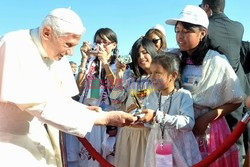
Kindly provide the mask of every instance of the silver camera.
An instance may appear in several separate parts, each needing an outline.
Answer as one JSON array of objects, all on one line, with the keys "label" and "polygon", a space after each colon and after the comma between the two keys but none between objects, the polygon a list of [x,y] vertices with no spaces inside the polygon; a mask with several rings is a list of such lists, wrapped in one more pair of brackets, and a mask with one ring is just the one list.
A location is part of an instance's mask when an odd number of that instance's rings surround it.
[{"label": "silver camera", "polygon": [[128,64],[132,62],[132,60],[131,55],[127,54],[128,55],[118,55],[118,57],[117,57],[120,61],[122,64]]},{"label": "silver camera", "polygon": [[91,47],[89,52],[93,54],[97,54],[99,51],[99,45],[93,44],[91,44]]}]

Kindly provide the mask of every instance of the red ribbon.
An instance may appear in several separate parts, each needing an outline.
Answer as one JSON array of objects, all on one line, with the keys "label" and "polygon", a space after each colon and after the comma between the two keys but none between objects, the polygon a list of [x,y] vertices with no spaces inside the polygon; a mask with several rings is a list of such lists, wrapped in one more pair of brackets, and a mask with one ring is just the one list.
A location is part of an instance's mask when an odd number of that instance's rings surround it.
[{"label": "red ribbon", "polygon": [[205,158],[201,161],[193,166],[194,167],[206,167],[213,163],[216,159],[225,153],[238,139],[244,131],[246,127],[249,120],[249,118],[247,122],[241,122],[243,121],[238,122],[237,126],[235,128],[231,134],[227,137],[223,144],[218,147],[218,148]]},{"label": "red ribbon", "polygon": [[[198,163],[192,166],[195,167],[206,167],[213,163],[216,159],[225,153],[238,139],[244,131],[250,119],[248,115],[246,121],[240,121],[237,125],[235,129],[233,131],[226,139],[222,145],[220,146],[208,156]],[[78,139],[83,145],[91,155],[94,159],[95,159],[104,167],[114,167],[114,166],[104,159],[93,147],[88,141],[86,138],[82,138],[78,137]]]},{"label": "red ribbon", "polygon": [[94,148],[89,142],[86,138],[85,138],[78,137],[78,139],[83,145],[93,158],[98,161],[101,165],[103,167],[116,167],[114,166],[104,159]]}]

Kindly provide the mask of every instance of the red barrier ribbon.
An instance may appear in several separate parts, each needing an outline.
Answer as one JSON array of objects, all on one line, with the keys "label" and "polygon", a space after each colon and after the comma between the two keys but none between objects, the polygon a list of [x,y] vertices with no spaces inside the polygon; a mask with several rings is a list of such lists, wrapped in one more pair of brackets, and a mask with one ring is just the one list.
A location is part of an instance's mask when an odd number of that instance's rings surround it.
[{"label": "red barrier ribbon", "polygon": [[218,147],[218,148],[205,158],[201,161],[193,166],[194,167],[206,167],[213,163],[213,162],[227,151],[238,139],[244,131],[246,128],[247,124],[249,121],[249,115],[247,115],[241,120],[243,121],[238,122],[237,126],[235,128],[231,134],[227,137],[223,144]]},{"label": "red barrier ribbon", "polygon": [[116,167],[114,166],[104,159],[94,148],[89,142],[86,138],[85,138],[78,137],[78,139],[83,145],[93,158],[98,161],[101,165],[103,167]]}]

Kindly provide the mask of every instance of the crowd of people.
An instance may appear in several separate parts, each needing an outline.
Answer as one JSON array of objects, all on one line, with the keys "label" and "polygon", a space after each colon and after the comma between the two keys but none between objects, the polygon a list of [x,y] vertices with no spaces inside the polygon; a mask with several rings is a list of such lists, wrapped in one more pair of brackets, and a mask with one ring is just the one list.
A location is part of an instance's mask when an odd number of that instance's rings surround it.
[{"label": "crowd of people", "polygon": [[[99,28],[93,36],[93,42],[85,41],[81,45],[80,50],[82,57],[79,66],[73,61],[68,62],[66,55],[72,55],[74,47],[79,43],[81,36],[86,30],[79,16],[72,9],[57,8],[50,12],[45,18],[39,28],[27,30],[21,30],[5,34],[0,40],[0,165],[36,167],[54,166],[61,167],[100,167],[101,165],[79,141],[76,137],[85,137],[99,154],[110,163],[117,167],[157,167],[162,166],[189,167],[201,161],[222,145],[245,113],[250,109],[245,106],[245,99],[250,93],[249,61],[250,53],[250,43],[242,40],[244,29],[241,23],[231,20],[224,14],[225,0],[203,0],[200,6],[186,5],[177,17],[166,20],[166,24],[174,26],[175,34],[179,48],[168,48],[165,29],[159,24],[155,25],[134,42],[128,55],[119,55],[118,48],[118,38],[115,32],[109,28]],[[221,156],[216,159],[210,166],[215,167],[230,167],[249,166],[249,124],[246,130],[237,141]]]}]

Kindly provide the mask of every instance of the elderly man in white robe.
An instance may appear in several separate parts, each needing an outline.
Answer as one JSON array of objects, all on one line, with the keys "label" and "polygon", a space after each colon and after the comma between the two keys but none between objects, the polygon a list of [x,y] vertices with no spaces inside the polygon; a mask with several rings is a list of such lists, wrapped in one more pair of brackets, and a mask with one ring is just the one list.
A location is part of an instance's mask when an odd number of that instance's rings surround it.
[{"label": "elderly man in white robe", "polygon": [[[70,9],[59,8],[53,10],[47,15],[39,28],[27,30],[21,30],[8,33],[0,38],[0,166],[20,166],[31,167],[62,166],[62,162],[60,152],[58,130],[78,136],[84,137],[86,133],[90,131],[93,125],[107,125],[122,126],[132,124],[136,118],[129,114],[120,111],[102,112],[98,107],[92,106],[88,107],[71,99],[71,97],[79,93],[68,62],[65,56],[73,54],[73,49],[78,43],[82,34],[86,31],[79,16]],[[48,125],[47,132],[44,127],[44,123]]]}]

